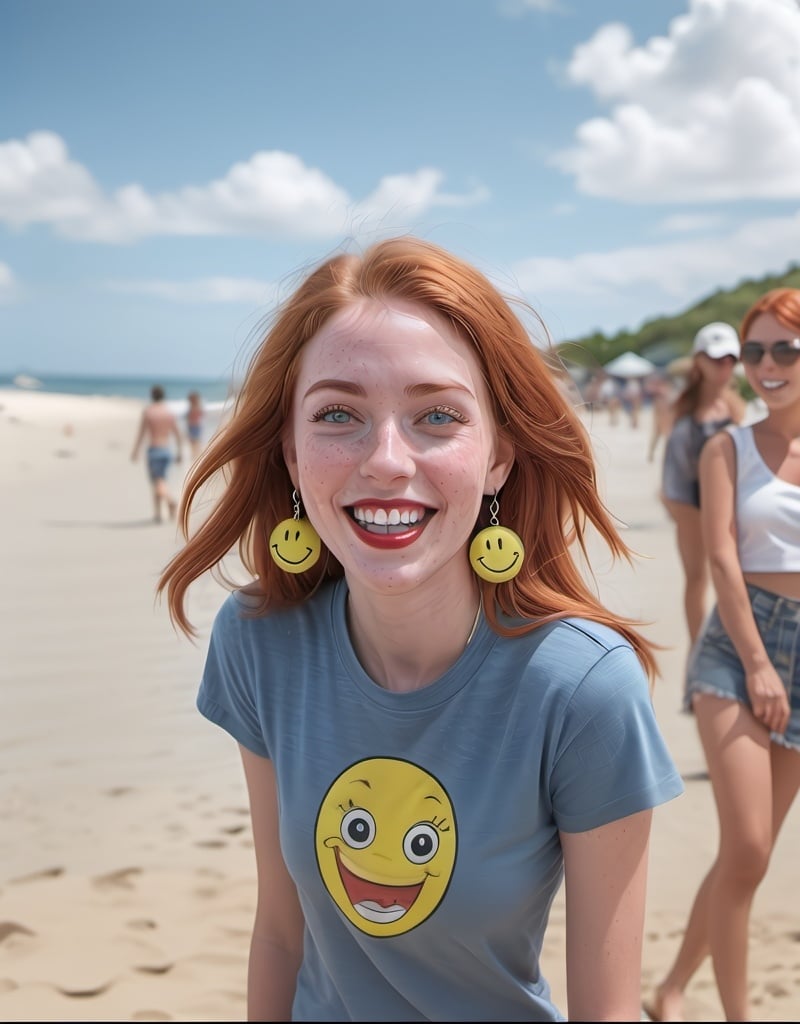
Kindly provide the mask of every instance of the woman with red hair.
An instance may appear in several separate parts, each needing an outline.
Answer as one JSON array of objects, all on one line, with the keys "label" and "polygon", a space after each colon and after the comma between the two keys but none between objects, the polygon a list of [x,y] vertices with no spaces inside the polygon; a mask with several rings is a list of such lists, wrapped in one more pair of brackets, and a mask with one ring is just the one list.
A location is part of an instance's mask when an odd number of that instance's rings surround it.
[{"label": "woman with red hair", "polygon": [[800,289],[782,288],[768,291],[746,313],[741,324],[741,357],[748,383],[767,408],[766,417],[751,425],[731,425],[707,441],[700,456],[701,518],[717,601],[689,658],[684,706],[694,714],[705,754],[719,820],[718,854],[696,895],[680,950],[667,976],[658,987],[649,1013],[654,1020],[682,1020],[683,991],[709,952],[726,1020],[749,1020],[747,955],[750,912],[755,893],[767,870],[777,836],[800,787]]},{"label": "woman with red hair", "polygon": [[[281,307],[255,354],[232,416],[189,472],[181,514],[188,540],[161,577],[175,622],[190,633],[184,602],[189,585],[237,548],[253,582],[227,596],[215,619],[197,701],[200,712],[238,741],[249,792],[259,892],[250,952],[247,1012],[251,1020],[562,1020],[539,962],[549,910],[563,878],[566,886],[568,1005],[571,1019],[637,1020],[651,810],[683,789],[654,717],[650,688],[654,652],[633,623],[602,607],[577,564],[590,524],[617,557],[629,555],[598,493],[591,443],[577,415],[509,302],[471,265],[429,242],[403,236],[329,258],[314,269]],[[224,483],[205,521],[189,536],[190,508],[206,484],[221,476]]]}]

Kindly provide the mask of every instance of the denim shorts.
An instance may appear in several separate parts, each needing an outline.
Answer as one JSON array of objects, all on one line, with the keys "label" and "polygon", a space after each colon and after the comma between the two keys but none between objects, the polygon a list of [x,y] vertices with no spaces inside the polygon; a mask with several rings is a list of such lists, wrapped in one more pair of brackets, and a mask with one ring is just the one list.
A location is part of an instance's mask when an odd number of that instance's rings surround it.
[{"label": "denim shorts", "polygon": [[[756,623],[768,656],[782,681],[789,697],[790,719],[785,734],[771,733],[771,739],[780,745],[800,751],[800,600],[789,599],[747,583],[747,589]],[[744,669],[735,648],[723,626],[716,605],[706,621],[689,657],[682,710],[690,711],[693,694],[705,693],[741,702],[750,707]]]}]

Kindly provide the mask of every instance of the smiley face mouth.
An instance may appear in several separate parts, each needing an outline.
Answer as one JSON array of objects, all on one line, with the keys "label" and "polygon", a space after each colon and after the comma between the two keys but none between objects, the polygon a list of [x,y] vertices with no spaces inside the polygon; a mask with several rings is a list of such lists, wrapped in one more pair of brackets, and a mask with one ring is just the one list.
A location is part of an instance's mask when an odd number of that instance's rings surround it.
[{"label": "smiley face mouth", "polygon": [[485,569],[489,572],[497,574],[501,574],[509,571],[517,562],[519,558],[519,552],[515,552],[510,563],[504,567],[499,568],[495,568],[487,564],[484,557],[479,557],[477,560],[481,565]]},{"label": "smiley face mouth", "polygon": [[373,882],[357,875],[345,866],[340,859],[339,850],[334,849],[340,878],[348,898],[353,908],[360,916],[373,923],[391,924],[405,916],[414,904],[422,891],[424,882],[408,885],[389,885]]},{"label": "smiley face mouth", "polygon": [[291,565],[300,565],[310,557],[313,553],[313,549],[308,547],[306,549],[306,553],[298,560],[291,560],[282,555],[277,544],[273,544],[272,548],[279,560]]}]

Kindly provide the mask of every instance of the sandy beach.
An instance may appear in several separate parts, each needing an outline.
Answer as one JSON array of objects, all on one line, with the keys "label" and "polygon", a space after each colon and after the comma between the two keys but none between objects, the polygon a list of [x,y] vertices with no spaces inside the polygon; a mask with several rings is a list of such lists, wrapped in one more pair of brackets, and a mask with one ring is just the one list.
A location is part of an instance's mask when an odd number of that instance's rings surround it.
[{"label": "sandy beach", "polygon": [[[154,524],[144,464],[129,461],[142,403],[136,400],[75,397],[0,390],[0,564],[3,568],[0,613],[0,1020],[236,1021],[245,1019],[246,960],[256,888],[245,787],[234,742],[199,716],[194,703],[211,622],[226,592],[210,577],[197,584],[190,595],[190,615],[200,631],[196,644],[176,634],[153,590],[160,571],[179,545],[174,523]],[[712,797],[693,720],[678,709],[686,646],[680,570],[669,521],[657,498],[661,451],[648,463],[649,412],[636,429],[585,413],[598,457],[603,492],[638,557],[634,567],[599,562],[596,581],[608,605],[647,622],[646,632],[665,648],[653,702],[686,786],[685,795],[655,811],[644,957],[643,992],[659,977],[675,953],[695,889],[713,859],[717,836]],[[800,1019],[800,806],[794,805],[754,908],[751,951],[752,1002],[758,1020],[785,1021]],[[563,902],[558,898],[544,956],[556,999],[565,1011]],[[693,981],[687,995],[688,1020],[723,1020],[708,962]],[[171,481],[179,489],[184,466],[173,467]]]}]

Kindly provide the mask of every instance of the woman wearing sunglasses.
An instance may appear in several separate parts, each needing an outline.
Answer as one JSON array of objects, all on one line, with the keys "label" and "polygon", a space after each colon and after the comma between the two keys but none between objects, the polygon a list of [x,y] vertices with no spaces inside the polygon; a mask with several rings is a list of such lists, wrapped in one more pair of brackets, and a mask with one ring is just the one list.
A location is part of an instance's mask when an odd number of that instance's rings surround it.
[{"label": "woman wearing sunglasses", "polygon": [[655,1020],[682,1020],[682,991],[709,952],[726,1019],[749,1020],[747,958],[750,909],[758,886],[765,874],[777,836],[800,786],[800,289],[781,288],[766,293],[745,314],[741,328],[743,365],[749,384],[766,405],[767,415],[752,425],[730,426],[706,442],[700,458],[701,518],[717,601],[692,653],[687,674],[685,709],[694,713],[707,762],[718,813],[720,840],[716,859],[697,892],[678,955],[648,1011]]},{"label": "woman wearing sunglasses", "polygon": [[692,349],[692,361],[685,385],[674,401],[668,414],[672,422],[666,443],[662,471],[662,501],[675,525],[676,539],[684,575],[684,611],[691,645],[696,640],[706,615],[710,573],[702,536],[700,517],[699,456],[704,443],[722,427],[743,421],[746,408],[744,401],[732,387],[733,373],[740,351],[739,336],[732,326],[722,321],[706,324],[695,336]]}]

